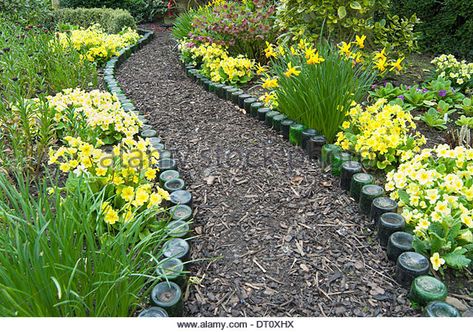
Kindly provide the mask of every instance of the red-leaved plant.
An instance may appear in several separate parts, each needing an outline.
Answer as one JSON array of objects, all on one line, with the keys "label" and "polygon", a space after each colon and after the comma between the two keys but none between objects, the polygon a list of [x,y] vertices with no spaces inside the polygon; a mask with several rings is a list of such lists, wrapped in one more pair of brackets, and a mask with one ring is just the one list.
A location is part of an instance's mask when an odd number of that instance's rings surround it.
[{"label": "red-leaved plant", "polygon": [[273,41],[276,35],[273,27],[275,8],[274,2],[270,0],[250,0],[246,1],[226,1],[202,11],[195,17],[192,23],[193,28],[190,34],[191,40],[197,43],[213,43],[225,45],[232,55],[243,54],[258,61],[265,62],[265,58],[263,54],[266,41]]}]

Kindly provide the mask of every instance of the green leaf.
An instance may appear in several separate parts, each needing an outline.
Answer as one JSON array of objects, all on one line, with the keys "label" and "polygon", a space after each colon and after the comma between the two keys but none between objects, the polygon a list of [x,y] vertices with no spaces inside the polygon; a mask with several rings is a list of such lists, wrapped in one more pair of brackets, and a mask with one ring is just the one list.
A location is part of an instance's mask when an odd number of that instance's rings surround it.
[{"label": "green leaf", "polygon": [[416,237],[414,237],[413,243],[413,247],[415,251],[419,253],[427,256],[430,250],[429,242],[428,241],[424,241]]},{"label": "green leaf", "polygon": [[466,257],[462,251],[466,251],[462,249],[460,250],[456,250],[453,252],[448,254],[443,257],[444,258],[447,265],[453,268],[457,269],[461,269],[466,267],[470,264],[471,260]]},{"label": "green leaf", "polygon": [[406,191],[402,190],[398,190],[399,197],[401,201],[402,201],[406,204],[409,204],[410,200],[410,196],[409,195]]},{"label": "green leaf", "polygon": [[343,19],[347,14],[345,6],[340,6],[338,9],[338,15],[340,19]]},{"label": "green leaf", "polygon": [[353,1],[350,3],[350,7],[355,10],[361,10],[362,8],[359,2],[357,1]]}]

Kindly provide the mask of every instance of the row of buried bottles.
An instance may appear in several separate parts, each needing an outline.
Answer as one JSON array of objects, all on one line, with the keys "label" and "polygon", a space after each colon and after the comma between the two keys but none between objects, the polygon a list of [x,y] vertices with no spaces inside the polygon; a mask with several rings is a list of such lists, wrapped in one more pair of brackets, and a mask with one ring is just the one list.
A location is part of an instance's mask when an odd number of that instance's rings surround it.
[{"label": "row of buried bottles", "polygon": [[[143,124],[140,130],[140,136],[149,140],[152,146],[159,151],[159,158],[158,165],[160,186],[170,193],[169,212],[169,220],[165,226],[166,235],[170,238],[163,245],[161,252],[162,257],[157,264],[156,273],[161,281],[152,290],[150,296],[151,307],[145,309],[139,313],[139,317],[156,317],[183,316],[182,289],[186,288],[187,280],[185,265],[189,262],[190,252],[189,236],[190,232],[190,222],[192,218],[192,194],[186,190],[186,186],[177,169],[177,161],[173,159],[171,151],[166,150],[164,144],[161,139],[145,117],[137,111],[132,102],[128,99],[114,76],[115,67],[124,61],[138,46],[133,46],[120,52],[119,57],[112,58],[107,64],[104,71],[104,80],[108,90],[118,98],[124,110],[136,114]],[[152,36],[152,32],[146,32],[137,45],[147,42]]]},{"label": "row of buried bottles", "polygon": [[189,262],[190,252],[189,236],[190,230],[190,222],[192,218],[192,194],[186,190],[186,185],[177,169],[177,160],[172,158],[172,153],[165,149],[165,145],[152,127],[145,124],[140,134],[144,138],[149,139],[152,146],[159,151],[160,157],[158,164],[160,186],[170,193],[170,205],[169,213],[171,220],[166,226],[166,230],[171,239],[164,243],[162,250],[163,259],[157,263],[156,273],[162,281],[153,287],[150,296],[151,307],[145,309],[139,313],[139,317],[178,317],[183,315],[183,291],[187,285],[186,267]]},{"label": "row of buried bottles", "polygon": [[213,82],[202,76],[194,66],[187,65],[186,70],[187,76],[194,80],[207,91],[216,93],[220,98],[231,101],[242,109],[249,115],[261,121],[279,133],[286,139],[305,150],[310,158],[320,160],[324,169],[330,167],[333,175],[340,176],[340,186],[346,191],[358,202],[361,212],[369,217],[371,222],[370,227],[376,231],[380,245],[385,248],[389,259],[396,263],[396,280],[405,287],[411,286],[410,295],[411,300],[424,307],[424,313],[428,316],[436,317],[441,316],[455,317],[460,316],[458,310],[444,301],[447,295],[447,288],[443,282],[429,275],[430,263],[426,257],[413,251],[413,237],[410,233],[404,232],[405,224],[404,218],[398,212],[398,204],[393,200],[385,196],[385,191],[381,186],[374,184],[374,177],[362,171],[362,165],[357,161],[353,161],[351,154],[341,151],[338,146],[331,144],[326,144],[326,138],[313,129],[303,127],[303,125],[289,119],[283,114],[265,107],[258,99],[235,87]]}]

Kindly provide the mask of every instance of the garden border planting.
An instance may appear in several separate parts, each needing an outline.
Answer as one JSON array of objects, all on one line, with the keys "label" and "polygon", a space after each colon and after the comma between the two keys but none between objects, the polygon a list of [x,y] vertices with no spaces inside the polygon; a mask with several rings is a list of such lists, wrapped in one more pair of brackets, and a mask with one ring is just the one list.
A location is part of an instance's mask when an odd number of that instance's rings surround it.
[{"label": "garden border planting", "polygon": [[184,267],[190,256],[190,245],[187,238],[189,231],[188,221],[192,218],[192,194],[185,190],[185,183],[179,176],[177,169],[176,160],[172,158],[170,151],[165,150],[165,146],[155,130],[148,124],[143,114],[136,110],[131,100],[128,99],[113,74],[119,66],[137,50],[141,48],[151,41],[154,36],[154,31],[138,29],[139,33],[143,35],[136,44],[121,49],[118,55],[110,59],[107,63],[104,70],[104,79],[107,90],[117,97],[125,111],[135,113],[144,124],[140,132],[140,136],[146,139],[150,139],[152,146],[160,152],[159,170],[160,168],[159,181],[170,194],[172,222],[167,226],[167,231],[173,238],[165,243],[163,247],[166,260],[159,268],[167,280],[159,283],[152,289],[150,297],[151,306],[140,313],[138,317],[154,317],[183,316],[183,306],[182,299],[184,290],[187,283],[187,277],[184,273]]},{"label": "garden border planting", "polygon": [[374,177],[364,172],[361,164],[350,153],[342,152],[338,146],[331,144],[325,144],[325,138],[315,130],[311,129],[289,119],[278,112],[267,108],[256,98],[234,86],[214,83],[198,72],[198,68],[181,61],[182,66],[185,70],[188,77],[198,84],[203,86],[206,91],[213,92],[220,98],[230,101],[241,109],[243,113],[265,123],[269,127],[281,134],[293,145],[301,147],[311,159],[319,160],[322,168],[326,170],[330,167],[332,175],[340,177],[340,186],[354,199],[359,201],[360,213],[369,216],[370,221],[382,248],[386,250],[388,258],[396,263],[395,279],[404,287],[410,289],[409,298],[415,307],[423,307],[425,316],[434,317],[440,315],[457,317],[461,315],[457,309],[448,303],[444,302],[447,296],[447,289],[444,283],[438,279],[429,276],[430,270],[430,264],[427,258],[413,251],[412,243],[413,239],[409,233],[403,232],[406,224],[404,218],[397,212],[399,203],[385,196],[384,188],[374,184]]}]

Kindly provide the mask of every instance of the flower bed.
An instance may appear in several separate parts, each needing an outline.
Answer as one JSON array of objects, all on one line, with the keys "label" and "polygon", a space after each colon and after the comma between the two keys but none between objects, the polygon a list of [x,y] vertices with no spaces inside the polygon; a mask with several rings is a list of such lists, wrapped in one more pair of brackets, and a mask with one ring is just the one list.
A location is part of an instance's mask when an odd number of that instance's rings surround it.
[{"label": "flower bed", "polygon": [[[410,233],[413,229],[409,215],[411,209],[402,200],[398,203],[394,200],[385,197],[383,188],[368,182],[360,182],[360,210],[370,216],[381,242],[388,246],[388,257],[397,262],[396,277],[401,284],[407,287],[412,284],[412,294],[417,294],[418,288],[415,277],[421,278],[432,269],[436,271],[448,261],[453,268],[465,268],[470,264],[471,246],[471,231],[469,225],[458,227],[459,221],[455,221],[456,225],[450,232],[444,232],[451,224],[447,220],[443,227],[432,226],[432,230],[427,230],[428,226],[423,226],[423,233],[418,227],[414,232],[414,238]],[[366,166],[393,169],[388,178],[399,177],[395,170],[400,161],[400,172],[410,161],[427,152],[419,152],[426,139],[419,133],[410,134],[415,127],[412,116],[398,104],[388,104],[386,100],[380,99],[376,104],[367,107],[366,111],[359,105],[352,108],[348,115],[349,121],[342,127],[345,131],[339,134],[340,139],[339,143],[348,149],[352,147],[354,152],[367,161]],[[295,144],[302,145],[312,158],[323,158],[331,167],[334,174],[342,174],[342,186],[348,182],[347,190],[354,185],[354,174],[362,172],[362,166],[355,161],[356,157],[348,155],[348,159],[331,147],[323,150],[330,145],[322,147],[324,140],[315,130],[307,129],[293,121],[285,122],[286,117],[279,118],[280,113],[265,108],[250,95],[229,93],[229,87],[216,85],[212,90],[219,96],[234,102],[248,114],[261,120]],[[190,67],[186,66],[189,76],[199,81],[205,79]],[[422,271],[414,271],[409,262],[415,261],[422,266]],[[404,195],[395,190],[390,197],[396,199]],[[456,154],[461,155],[471,150],[457,148]],[[426,306],[426,300],[413,297],[414,301],[420,301],[419,305]],[[466,159],[460,161],[461,167],[471,167]],[[433,160],[432,165],[444,165],[443,161]],[[416,210],[416,217],[423,218],[421,210]],[[416,169],[422,172],[426,166],[417,165]],[[465,176],[471,172],[465,169],[459,173]],[[385,189],[392,191],[392,185],[389,181]],[[288,72],[299,74],[296,69],[288,68]],[[445,304],[454,315],[460,314]],[[410,243],[410,247],[402,247],[406,240]],[[431,238],[443,238],[442,243]],[[433,247],[441,252],[430,252]],[[447,295],[439,295],[441,301]],[[398,205],[402,214],[398,214]],[[468,217],[461,217],[468,222]],[[268,77],[266,84],[272,80]],[[423,255],[429,256],[428,261]],[[324,156],[324,150],[329,153]],[[448,180],[453,175],[447,175]],[[409,253],[414,250],[419,253]],[[430,307],[425,307],[428,313]],[[366,144],[372,142],[371,146]]]},{"label": "flower bed", "polygon": [[[1,259],[0,268],[3,277],[15,274],[15,278],[0,279],[9,295],[0,305],[2,316],[121,316],[134,315],[144,302],[143,297],[149,296],[153,304],[167,309],[145,309],[142,316],[182,315],[181,287],[186,283],[184,268],[189,248],[187,242],[178,238],[188,234],[192,195],[188,192],[167,186],[166,178],[162,176],[169,160],[176,167],[158,136],[145,125],[146,119],[137,113],[133,105],[121,91],[113,75],[115,66],[152,37],[152,32],[145,32],[136,45],[137,35],[125,42],[114,46],[129,45],[120,51],[116,48],[99,61],[112,57],[105,69],[105,79],[114,94],[96,90],[66,89],[54,95],[30,99],[19,98],[10,104],[10,118],[4,124],[6,128],[13,128],[15,121],[23,121],[33,140],[30,145],[42,155],[49,153],[50,172],[54,173],[56,168],[66,177],[59,182],[52,177],[38,183],[38,193],[29,194],[27,180],[17,173],[15,186],[5,175],[0,176],[2,223],[8,224],[8,230],[0,238],[4,254]],[[159,300],[163,282],[174,287],[176,304]],[[38,306],[24,307],[18,297],[36,291],[35,301]],[[35,247],[16,247],[12,241],[20,243],[36,243]],[[30,249],[32,260],[25,260],[25,255]],[[34,227],[24,228],[32,220]],[[36,249],[45,254],[37,257]],[[31,269],[45,273],[32,274]],[[21,213],[26,210],[30,211],[27,217]],[[171,179],[180,177],[177,171]],[[12,153],[7,160],[15,160]],[[19,144],[13,138],[10,144]],[[11,206],[12,201],[22,204]],[[172,192],[168,192],[162,188],[171,188]],[[31,155],[31,151],[26,151],[25,156]],[[42,279],[44,274],[52,278]],[[52,292],[59,297],[48,296]],[[54,139],[59,145],[52,145]],[[24,163],[18,159],[14,163]],[[160,186],[158,176],[163,182]]]}]

